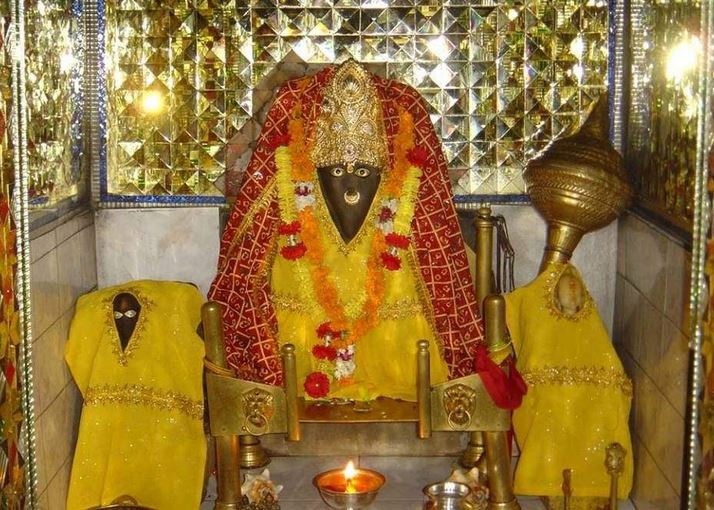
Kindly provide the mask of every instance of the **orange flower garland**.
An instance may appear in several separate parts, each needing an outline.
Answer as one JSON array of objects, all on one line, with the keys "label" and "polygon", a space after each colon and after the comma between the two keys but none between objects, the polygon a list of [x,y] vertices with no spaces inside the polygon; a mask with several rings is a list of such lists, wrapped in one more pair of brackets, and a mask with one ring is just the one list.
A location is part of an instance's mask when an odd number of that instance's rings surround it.
[{"label": "orange flower garland", "polygon": [[411,166],[407,156],[410,150],[414,147],[413,130],[414,128],[412,116],[407,112],[402,110],[399,115],[400,119],[398,132],[394,140],[393,156],[394,160],[389,177],[385,183],[386,196],[396,197],[400,195],[400,191],[407,177],[408,170]]},{"label": "orange flower garland", "polygon": [[332,328],[340,330],[346,329],[347,323],[345,312],[340,302],[339,293],[329,277],[329,269],[323,265],[324,249],[320,240],[318,224],[311,208],[306,208],[298,214],[302,225],[302,237],[307,249],[307,256],[313,264],[310,266],[310,270],[316,295],[320,300],[320,304],[327,316],[331,318]]},{"label": "orange flower garland", "polygon": [[[341,330],[347,329],[347,318],[336,288],[329,277],[329,269],[323,265],[324,252],[317,222],[312,206],[301,210],[298,215],[301,226],[302,239],[307,249],[306,254],[311,263],[310,271],[315,290],[321,306],[330,320],[334,329]],[[382,254],[386,246],[383,232],[377,228],[367,262],[366,299],[362,313],[349,330],[347,335],[332,341],[332,345],[339,349],[355,343],[367,332],[376,325],[378,317],[376,311],[384,295],[384,274],[381,268]],[[413,119],[407,111],[401,111],[399,130],[395,138],[394,163],[384,184],[387,196],[398,196],[406,178],[410,165],[407,154],[414,145],[413,136]],[[303,181],[313,179],[315,170],[314,165],[309,157],[310,151],[304,140],[305,132],[300,111],[300,105],[296,105],[289,125],[290,141],[288,148],[293,164],[293,181]]]},{"label": "orange flower garland", "polygon": [[289,143],[276,149],[278,189],[285,204],[281,211],[282,224],[278,232],[288,238],[280,253],[288,260],[306,259],[315,297],[328,319],[316,332],[325,344],[314,346],[313,355],[318,362],[318,370],[308,375],[304,385],[306,393],[314,398],[321,398],[329,394],[329,379],[335,379],[338,385],[351,384],[354,367],[354,345],[378,323],[377,309],[383,300],[385,291],[385,270],[400,270],[401,264],[397,250],[408,248],[410,224],[421,171],[414,155],[413,120],[410,114],[402,109],[400,113],[399,129],[394,141],[392,165],[382,185],[385,196],[367,261],[365,292],[366,296],[361,313],[350,323],[329,269],[324,264],[325,250],[315,212],[313,191],[316,169],[310,157],[311,151],[307,143],[301,103],[293,108],[288,126]]}]

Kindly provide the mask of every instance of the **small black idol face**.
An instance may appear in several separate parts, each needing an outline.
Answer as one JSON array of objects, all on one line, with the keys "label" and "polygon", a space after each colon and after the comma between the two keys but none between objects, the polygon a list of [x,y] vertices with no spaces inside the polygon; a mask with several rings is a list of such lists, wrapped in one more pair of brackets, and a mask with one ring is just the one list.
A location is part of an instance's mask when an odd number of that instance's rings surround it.
[{"label": "small black idol face", "polygon": [[136,327],[141,311],[141,306],[135,295],[128,293],[120,293],[113,299],[113,312],[115,325],[122,345],[122,349],[126,349],[130,339]]}]

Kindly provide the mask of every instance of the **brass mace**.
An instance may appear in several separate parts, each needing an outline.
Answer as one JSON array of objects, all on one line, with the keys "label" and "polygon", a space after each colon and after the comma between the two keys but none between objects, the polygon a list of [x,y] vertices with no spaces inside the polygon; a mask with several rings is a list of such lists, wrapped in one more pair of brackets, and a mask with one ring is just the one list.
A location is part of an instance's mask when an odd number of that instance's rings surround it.
[{"label": "brass mace", "polygon": [[540,271],[552,262],[567,262],[584,234],[603,227],[615,219],[632,202],[633,194],[621,155],[613,148],[609,138],[609,118],[607,94],[602,94],[583,123],[577,131],[554,142],[539,155],[528,163],[523,175],[529,195],[534,206],[548,222],[547,242],[541,264]]}]

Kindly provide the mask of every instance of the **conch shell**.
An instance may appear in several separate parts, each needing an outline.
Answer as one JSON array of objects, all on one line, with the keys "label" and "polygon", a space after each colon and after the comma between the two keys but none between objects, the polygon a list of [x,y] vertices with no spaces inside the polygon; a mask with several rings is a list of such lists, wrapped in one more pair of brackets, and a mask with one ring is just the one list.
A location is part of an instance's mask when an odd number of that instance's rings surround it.
[{"label": "conch shell", "polygon": [[273,500],[278,501],[278,495],[283,489],[283,485],[276,485],[270,478],[270,471],[266,468],[260,474],[254,475],[246,473],[245,480],[241,488],[242,494],[248,498],[249,503],[260,503],[265,500],[268,495],[272,496]]}]

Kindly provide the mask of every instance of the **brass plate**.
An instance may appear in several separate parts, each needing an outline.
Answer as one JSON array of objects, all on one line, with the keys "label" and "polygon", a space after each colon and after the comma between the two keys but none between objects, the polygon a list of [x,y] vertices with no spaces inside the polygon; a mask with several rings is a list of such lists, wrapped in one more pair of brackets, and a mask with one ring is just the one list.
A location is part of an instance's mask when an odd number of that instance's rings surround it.
[{"label": "brass plate", "polygon": [[[496,407],[483,385],[479,375],[470,375],[432,387],[431,395],[432,417],[432,430],[437,431],[510,431],[510,411]],[[459,386],[465,387],[473,391],[473,397],[468,402],[469,420],[455,419],[449,419],[446,402],[453,399],[453,395],[449,395],[449,390],[454,394],[463,396],[469,393]]]},{"label": "brass plate", "polygon": [[272,433],[287,433],[286,401],[285,393],[282,388],[219,375],[206,372],[207,401],[212,435],[217,436],[240,435],[260,435]]},{"label": "brass plate", "polygon": [[417,403],[387,398],[379,398],[368,403],[369,410],[355,411],[355,405],[351,403],[341,405],[330,403],[306,402],[304,398],[298,398],[298,409],[300,422],[320,423],[318,422],[343,423],[403,422],[418,422]]}]

